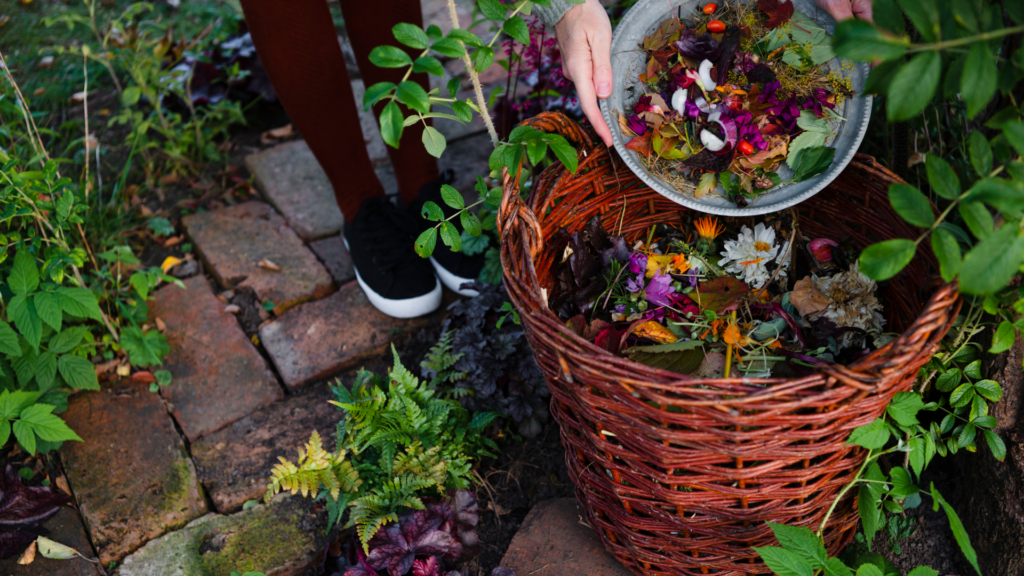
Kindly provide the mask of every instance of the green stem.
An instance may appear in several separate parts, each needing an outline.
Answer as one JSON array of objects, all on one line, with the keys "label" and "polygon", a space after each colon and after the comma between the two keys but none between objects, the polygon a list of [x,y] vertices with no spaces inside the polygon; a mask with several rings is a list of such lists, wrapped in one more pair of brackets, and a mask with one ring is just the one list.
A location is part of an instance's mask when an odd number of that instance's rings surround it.
[{"label": "green stem", "polygon": [[[527,3],[523,2],[517,7],[514,10],[508,17],[506,21],[511,18],[516,16],[520,11]],[[501,36],[502,32],[500,29],[494,36],[490,42],[487,46],[488,48],[492,47],[497,38]]]},{"label": "green stem", "polygon": [[912,53],[928,51],[933,51],[985,41],[1024,31],[1024,25],[981,33],[975,35],[957,39],[927,44],[911,45],[907,52]]},{"label": "green stem", "polygon": [[843,488],[833,501],[821,524],[817,533],[817,537],[823,537],[823,533],[830,518],[839,502],[852,487],[861,481],[861,477],[869,463],[888,452],[881,452],[877,454],[873,454],[874,450],[868,452],[868,455],[864,462],[858,470],[853,480]]}]

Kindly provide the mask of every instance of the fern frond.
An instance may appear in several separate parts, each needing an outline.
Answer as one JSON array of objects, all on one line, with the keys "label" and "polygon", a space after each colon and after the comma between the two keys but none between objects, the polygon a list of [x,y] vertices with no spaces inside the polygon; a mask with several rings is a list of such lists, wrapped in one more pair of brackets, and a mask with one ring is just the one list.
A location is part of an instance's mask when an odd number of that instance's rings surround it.
[{"label": "fern frond", "polygon": [[345,462],[345,451],[341,451],[336,454],[327,453],[323,448],[321,438],[317,431],[313,431],[305,447],[298,450],[297,465],[280,456],[279,463],[272,468],[271,480],[263,499],[268,502],[273,496],[282,491],[289,491],[293,494],[301,493],[304,498],[311,493],[315,495],[322,485],[336,500],[344,485],[337,475],[339,471],[345,476],[346,492],[359,488],[358,474],[349,462]]}]

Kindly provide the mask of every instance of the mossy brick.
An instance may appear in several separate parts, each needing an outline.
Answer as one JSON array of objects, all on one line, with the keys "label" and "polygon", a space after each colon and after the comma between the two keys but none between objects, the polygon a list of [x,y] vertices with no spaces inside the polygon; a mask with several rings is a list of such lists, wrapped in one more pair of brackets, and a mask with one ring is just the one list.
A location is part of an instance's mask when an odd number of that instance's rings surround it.
[{"label": "mossy brick", "polygon": [[265,197],[284,217],[292,229],[306,242],[337,234],[341,231],[344,221],[342,214],[336,203],[331,183],[304,141],[297,140],[284,143],[247,156],[245,163]]},{"label": "mossy brick", "polygon": [[280,314],[289,308],[303,302],[324,297],[334,291],[334,285],[327,271],[280,215],[269,205],[261,202],[251,201],[209,212],[203,212],[187,216],[182,219],[188,233],[206,266],[222,288],[245,287],[252,288],[262,302],[273,301],[275,314]]},{"label": "mossy brick", "polygon": [[197,480],[193,464],[159,394],[149,392],[147,385],[124,380],[98,392],[79,395],[73,398],[64,417],[70,427],[78,433],[84,442],[65,442],[60,452],[69,482],[98,555],[104,564],[119,560],[152,539],[183,526],[208,511]]},{"label": "mossy brick", "polygon": [[193,441],[282,398],[284,392],[264,359],[245,335],[233,314],[224,311],[225,305],[217,298],[205,277],[201,275],[184,280],[185,290],[170,284],[158,290],[150,309],[150,318],[161,318],[166,326],[165,333],[170,350],[162,367],[172,374],[172,383],[161,388],[160,393],[169,402],[172,414],[189,440]]},{"label": "mossy brick", "polygon": [[221,430],[192,443],[191,450],[198,477],[218,512],[225,513],[240,509],[247,500],[259,500],[264,496],[270,471],[281,456],[294,460],[298,448],[304,446],[313,430],[318,430],[326,446],[334,446],[334,436],[341,413],[338,408],[330,404],[333,394],[329,386],[323,384],[307,388],[300,393],[256,411]]},{"label": "mossy brick", "polygon": [[543,501],[535,505],[521,525],[501,562],[501,566],[510,568],[520,575],[540,573],[546,576],[630,576],[630,572],[604,549],[600,541],[591,528],[583,524],[574,498],[562,498]]},{"label": "mossy brick", "polygon": [[313,511],[313,501],[296,496],[280,495],[268,504],[262,504],[230,516],[210,514],[192,522],[180,530],[152,541],[125,559],[119,568],[118,576],[227,576],[233,571],[260,571],[269,576],[298,576],[307,572],[321,561],[326,542],[326,513]]},{"label": "mossy brick", "polygon": [[86,558],[76,557],[66,560],[48,559],[37,553],[33,562],[25,565],[18,564],[19,555],[6,559],[0,559],[0,576],[101,576],[101,571],[95,562],[96,558],[95,554],[77,510],[70,506],[62,506],[56,515],[41,525],[47,532],[45,537],[74,549]]},{"label": "mossy brick", "polygon": [[368,356],[381,353],[400,335],[430,321],[431,316],[408,320],[391,318],[374,308],[356,282],[350,282],[328,298],[297,307],[261,328],[259,334],[260,340],[286,385],[293,389],[327,378],[353,366]]}]

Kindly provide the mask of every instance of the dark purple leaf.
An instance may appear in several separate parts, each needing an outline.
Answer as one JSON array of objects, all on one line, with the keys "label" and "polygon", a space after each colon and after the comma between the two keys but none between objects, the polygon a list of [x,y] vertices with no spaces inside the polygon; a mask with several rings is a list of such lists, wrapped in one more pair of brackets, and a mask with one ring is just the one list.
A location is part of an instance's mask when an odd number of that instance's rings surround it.
[{"label": "dark purple leaf", "polygon": [[785,320],[790,328],[794,331],[802,348],[807,348],[807,344],[800,328],[793,317],[785,311],[781,305],[777,303],[772,303],[771,306],[773,311]]},{"label": "dark purple leaf", "polygon": [[674,44],[679,53],[699,63],[701,61],[705,59],[714,61],[721,55],[721,47],[718,42],[708,34],[697,35],[693,30],[683,28],[680,32],[680,37]]},{"label": "dark purple leaf", "polygon": [[490,576],[516,576],[515,572],[510,568],[500,566],[493,569]]},{"label": "dark purple leaf", "polygon": [[439,564],[436,556],[429,556],[428,558],[421,560],[414,560],[412,570],[413,576],[439,576]]},{"label": "dark purple leaf", "polygon": [[728,147],[717,153],[712,153],[706,149],[682,161],[683,167],[718,173],[725,172],[729,167],[735,154],[735,148]]},{"label": "dark purple leaf", "polygon": [[471,528],[476,526],[478,522],[478,502],[473,492],[467,489],[460,489],[455,492],[453,500],[456,523],[461,527]]},{"label": "dark purple leaf", "polygon": [[612,260],[622,263],[629,261],[631,250],[623,237],[619,236],[608,237],[613,247],[603,250],[601,253],[602,262],[605,266],[609,265]]},{"label": "dark purple leaf", "polygon": [[766,84],[775,81],[777,78],[775,72],[769,67],[762,63],[758,63],[753,68],[746,72],[746,77],[749,82],[753,83]]},{"label": "dark purple leaf", "polygon": [[376,533],[370,543],[371,552],[366,562],[376,570],[386,569],[391,576],[403,576],[411,568],[415,555],[402,532],[401,523],[391,523]]},{"label": "dark purple leaf", "polygon": [[739,28],[734,25],[729,25],[726,29],[720,45],[721,53],[715,61],[716,73],[716,83],[722,85],[727,83],[727,76],[729,71],[732,67],[739,46],[741,33]]},{"label": "dark purple leaf", "polygon": [[45,534],[47,531],[40,527],[26,526],[12,531],[0,531],[0,559],[7,559],[20,555],[28,544],[35,540],[37,536]]},{"label": "dark purple leaf", "polygon": [[364,559],[360,559],[356,564],[347,568],[343,576],[378,576],[377,572],[372,567],[368,565]]},{"label": "dark purple leaf", "polygon": [[68,497],[47,487],[30,487],[23,484],[21,479],[12,466],[8,464],[0,476],[0,529],[8,529],[37,524],[45,521],[57,513],[59,506],[70,502]]}]

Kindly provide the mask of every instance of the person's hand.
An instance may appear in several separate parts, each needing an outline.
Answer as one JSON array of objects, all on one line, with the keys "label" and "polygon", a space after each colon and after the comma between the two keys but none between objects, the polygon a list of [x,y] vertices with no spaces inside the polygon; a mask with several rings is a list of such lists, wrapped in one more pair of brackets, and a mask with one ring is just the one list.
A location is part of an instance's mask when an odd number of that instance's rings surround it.
[{"label": "person's hand", "polygon": [[856,17],[868,21],[872,21],[872,0],[816,0],[818,5],[832,16],[837,22],[843,20]]},{"label": "person's hand", "polygon": [[612,70],[610,60],[611,25],[605,9],[598,0],[588,0],[583,4],[573,6],[556,25],[556,33],[561,51],[563,72],[568,79],[574,82],[582,110],[598,134],[607,145],[612,146],[612,134],[601,113],[596,99],[610,97],[612,90]]}]

